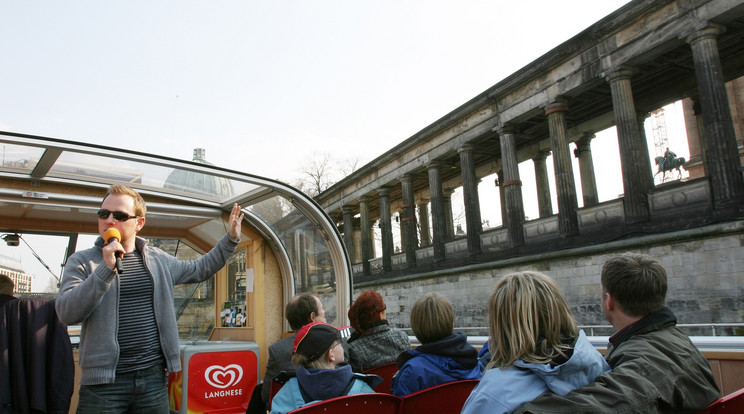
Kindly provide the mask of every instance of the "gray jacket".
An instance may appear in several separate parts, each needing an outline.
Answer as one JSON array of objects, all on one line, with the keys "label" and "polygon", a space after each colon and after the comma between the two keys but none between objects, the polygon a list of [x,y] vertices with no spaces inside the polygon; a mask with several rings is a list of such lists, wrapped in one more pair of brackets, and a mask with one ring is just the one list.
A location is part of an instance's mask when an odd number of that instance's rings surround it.
[{"label": "gray jacket", "polygon": [[[82,323],[79,362],[82,372],[81,385],[113,383],[119,356],[119,349],[117,340],[118,324],[119,285],[117,274],[103,263],[102,255],[103,239],[99,237],[92,248],[76,252],[69,258],[65,267],[59,295],[56,301],[56,309],[61,321],[68,325]],[[178,330],[173,304],[173,287],[178,284],[199,282],[208,279],[224,266],[227,260],[235,250],[237,243],[226,234],[212,250],[196,261],[182,261],[156,248],[148,246],[146,240],[138,237],[136,241],[136,249],[142,254],[145,267],[152,277],[154,314],[160,337],[160,342],[169,372],[181,371]]]}]

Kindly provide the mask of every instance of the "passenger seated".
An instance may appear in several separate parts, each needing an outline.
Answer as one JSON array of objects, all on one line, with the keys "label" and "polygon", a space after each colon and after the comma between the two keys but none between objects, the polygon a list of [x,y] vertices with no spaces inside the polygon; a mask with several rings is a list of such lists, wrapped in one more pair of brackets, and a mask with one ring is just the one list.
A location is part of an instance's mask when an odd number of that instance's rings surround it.
[{"label": "passenger seated", "polygon": [[405,332],[397,328],[389,326],[386,317],[386,308],[384,300],[379,293],[373,290],[368,290],[361,293],[357,299],[352,303],[348,313],[351,325],[354,330],[348,340],[349,350],[349,361],[354,372],[359,372],[389,363],[394,362],[400,353],[411,348],[410,340]]},{"label": "passenger seated", "polygon": [[536,272],[521,272],[508,275],[497,282],[496,287],[489,300],[489,344],[490,359],[481,380],[463,406],[462,413],[509,413],[523,403],[531,400],[548,390],[564,395],[573,389],[589,384],[599,375],[609,370],[609,365],[578,328],[556,284],[546,275]]},{"label": "passenger seated", "polygon": [[313,322],[303,327],[297,332],[293,345],[293,353],[292,362],[299,367],[295,373],[289,374],[289,379],[274,397],[271,402],[271,414],[286,413],[297,408],[324,400],[345,395],[365,393],[373,393],[373,387],[382,380],[379,376],[353,373],[350,365],[345,364],[341,335],[337,328],[322,322]]},{"label": "passenger seated", "polygon": [[436,385],[459,380],[480,378],[476,349],[467,343],[467,336],[462,332],[454,332],[454,310],[448,300],[438,293],[427,293],[417,300],[411,310],[411,326],[415,336],[422,344],[415,349],[402,352],[396,361],[400,371],[392,379],[392,394],[401,397]]},{"label": "passenger seated", "polygon": [[601,275],[601,307],[607,319],[617,331],[610,339],[605,356],[612,370],[598,377],[594,383],[571,392],[564,396],[546,393],[514,411],[521,413],[666,412],[670,413],[699,411],[721,396],[708,362],[686,335],[676,327],[676,316],[665,305],[667,278],[665,269],[655,258],[640,254],[626,254],[611,258],[604,264]]}]

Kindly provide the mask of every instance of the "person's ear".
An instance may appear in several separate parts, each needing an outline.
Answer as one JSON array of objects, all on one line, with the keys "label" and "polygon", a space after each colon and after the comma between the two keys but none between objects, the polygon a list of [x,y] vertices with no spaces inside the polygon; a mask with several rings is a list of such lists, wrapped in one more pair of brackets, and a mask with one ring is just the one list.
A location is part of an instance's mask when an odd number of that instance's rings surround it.
[{"label": "person's ear", "polygon": [[139,217],[135,220],[137,220],[136,230],[134,231],[139,232],[144,227],[146,220],[146,218],[144,217]]},{"label": "person's ear", "polygon": [[336,346],[334,346],[326,352],[326,358],[327,358],[329,362],[334,363],[335,361],[336,363],[335,358],[333,351],[335,347]]},{"label": "person's ear", "polygon": [[610,294],[606,292],[604,293],[603,293],[605,304],[606,309],[611,311],[615,309],[615,306],[614,299],[611,294]]}]

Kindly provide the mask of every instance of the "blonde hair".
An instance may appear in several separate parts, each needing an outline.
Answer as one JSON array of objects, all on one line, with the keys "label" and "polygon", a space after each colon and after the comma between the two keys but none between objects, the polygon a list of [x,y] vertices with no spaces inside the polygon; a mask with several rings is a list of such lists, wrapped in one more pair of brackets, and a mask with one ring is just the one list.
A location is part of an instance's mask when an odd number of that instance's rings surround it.
[{"label": "blonde hair", "polygon": [[107,191],[106,195],[103,198],[102,202],[110,195],[126,195],[132,197],[134,201],[134,212],[133,212],[135,216],[144,217],[146,214],[146,205],[144,200],[140,194],[135,190],[129,187],[122,185],[111,185]]},{"label": "blonde hair", "polygon": [[454,309],[448,300],[439,293],[434,292],[425,294],[418,299],[412,307],[410,317],[412,330],[417,339],[423,344],[433,342],[447,337],[453,334],[454,326]]},{"label": "blonde hair", "polygon": [[508,275],[498,281],[489,301],[489,327],[491,360],[487,368],[497,367],[504,368],[512,365],[518,359],[531,363],[545,364],[559,356],[566,356],[565,351],[572,346],[565,341],[578,336],[578,328],[555,282],[547,276],[538,272],[526,271]]}]

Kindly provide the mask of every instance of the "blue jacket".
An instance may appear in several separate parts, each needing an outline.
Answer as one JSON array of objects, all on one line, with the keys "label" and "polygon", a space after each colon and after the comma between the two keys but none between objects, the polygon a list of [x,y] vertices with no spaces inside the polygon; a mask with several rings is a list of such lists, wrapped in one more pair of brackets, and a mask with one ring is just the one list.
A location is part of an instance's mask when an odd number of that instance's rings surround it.
[{"label": "blue jacket", "polygon": [[346,365],[333,369],[320,369],[300,367],[296,372],[294,377],[290,378],[274,397],[271,401],[271,414],[283,414],[301,407],[339,396],[366,393],[374,393],[372,386],[378,385],[381,380],[380,376],[353,373],[350,365]]},{"label": "blue jacket", "polygon": [[574,389],[582,387],[593,382],[597,376],[610,370],[609,366],[602,356],[591,344],[582,330],[579,335],[570,358],[564,363],[560,365],[526,363],[518,359],[513,366],[504,369],[498,368],[493,368],[486,371],[481,380],[464,404],[461,414],[480,413],[509,413],[525,402],[530,401],[544,392],[549,390],[560,395],[564,395]]},{"label": "blue jacket", "polygon": [[467,343],[467,336],[462,332],[455,332],[453,335],[438,341],[421,345],[416,349],[403,352],[398,359],[399,372],[392,379],[392,393],[400,397],[437,385],[449,382],[466,379],[479,379],[481,374],[477,359],[477,350]]}]

